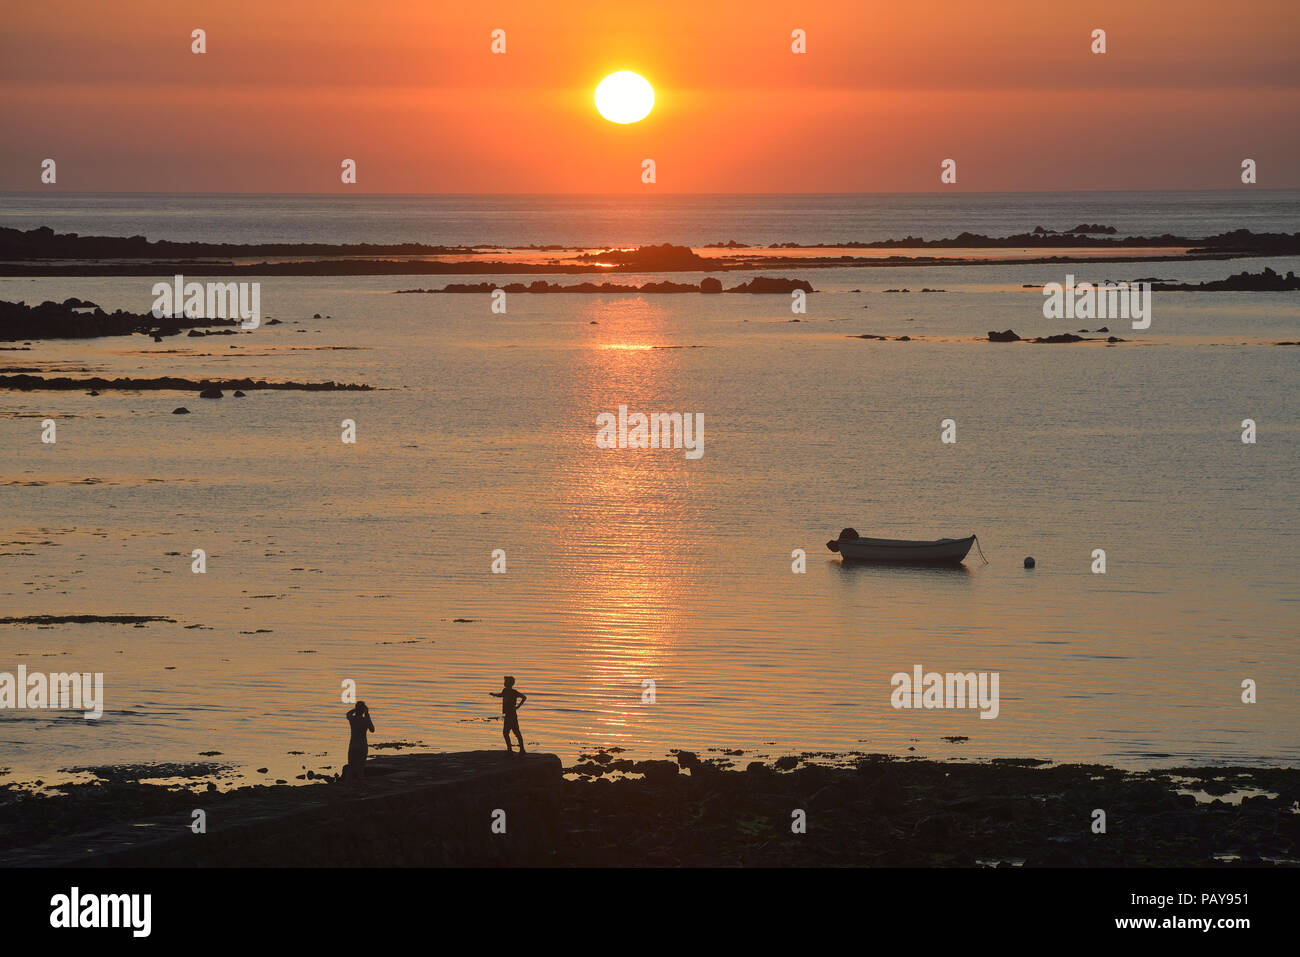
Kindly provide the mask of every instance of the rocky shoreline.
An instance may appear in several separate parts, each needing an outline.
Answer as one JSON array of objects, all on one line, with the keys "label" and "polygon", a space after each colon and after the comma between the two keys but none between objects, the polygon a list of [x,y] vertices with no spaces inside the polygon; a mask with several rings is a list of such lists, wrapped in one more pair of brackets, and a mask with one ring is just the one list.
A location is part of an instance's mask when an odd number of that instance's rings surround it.
[{"label": "rocky shoreline", "polygon": [[[703,260],[686,247],[669,243],[583,252],[574,247],[551,245],[505,246],[482,244],[452,246],[414,242],[374,243],[215,243],[150,240],[145,237],[83,236],[76,233],[57,233],[45,226],[24,230],[0,226],[0,260],[33,259],[109,259],[200,260],[220,257],[289,256],[335,257],[469,255],[498,251],[574,252],[578,261],[681,268]],[[1030,232],[998,236],[964,231],[951,238],[931,239],[915,236],[868,241],[778,242],[766,244],[740,243],[736,241],[706,243],[699,248],[736,250],[761,249],[1016,248],[1181,247],[1262,255],[1284,255],[1300,252],[1300,233],[1257,233],[1244,228],[1201,238],[1172,234],[1119,236],[1116,227],[1099,224],[1082,224],[1060,231],[1039,226]]]},{"label": "rocky shoreline", "polygon": [[[1194,767],[1131,772],[1105,766],[1008,759],[983,763],[922,760],[875,754],[799,754],[738,766],[743,751],[723,751],[713,759],[678,750],[673,760],[631,761],[614,748],[585,754],[559,778],[558,770],[529,809],[529,831],[512,846],[440,840],[435,847],[422,845],[417,832],[438,819],[438,807],[419,810],[418,794],[383,824],[345,813],[336,848],[295,846],[294,827],[274,828],[275,841],[291,859],[339,865],[511,864],[529,866],[678,866],[1169,867],[1296,866],[1300,834],[1300,769],[1242,767]],[[153,817],[186,829],[195,806],[238,827],[238,808],[314,808],[376,799],[384,784],[350,786],[325,773],[304,775],[322,783],[304,787],[247,787],[221,793],[210,782],[198,803],[193,789],[139,784],[137,778],[160,775],[146,767],[128,775],[101,768],[101,782],[65,786],[63,795],[44,797],[16,785],[0,785],[0,860],[20,857],[47,841]],[[390,771],[423,762],[475,757],[490,764],[496,783],[479,787],[464,810],[468,822],[511,800],[508,769],[517,756],[473,754],[377,759],[375,771]],[[400,859],[375,860],[366,835],[401,848]]]},{"label": "rocky shoreline", "polygon": [[[550,247],[446,246],[411,243],[375,244],[224,244],[151,241],[143,237],[90,237],[55,233],[47,226],[25,231],[0,228],[0,276],[159,276],[181,271],[190,276],[343,276],[382,275],[718,272],[739,270],[988,264],[987,258],[950,256],[772,255],[771,250],[1027,250],[1027,255],[995,259],[998,265],[1183,261],[1293,255],[1300,252],[1300,233],[1255,233],[1245,228],[1204,238],[1172,235],[1119,237],[1081,232],[1038,232],[999,237],[965,232],[950,238],[929,240],[910,236],[900,239],[806,244],[787,242],[752,248],[732,243],[709,244],[734,254],[702,257],[689,246],[666,244],[585,252]],[[522,251],[547,254],[543,261],[488,256]],[[258,262],[236,261],[261,256],[276,257]],[[1087,255],[1061,254],[1076,249]]]},{"label": "rocky shoreline", "polygon": [[451,283],[440,289],[416,289],[396,290],[397,294],[489,294],[498,290],[508,293],[549,294],[678,294],[689,293],[712,294],[731,293],[754,294],[788,294],[796,290],[810,293],[815,292],[809,281],[759,276],[747,282],[725,289],[717,278],[708,277],[698,283],[652,282],[639,285],[626,285],[606,282],[598,284],[587,282],[570,285],[564,285],[538,280],[526,285],[518,282],[505,284],[481,283]]},{"label": "rocky shoreline", "polygon": [[122,377],[111,379],[96,376],[87,378],[49,377],[25,374],[0,375],[0,390],[6,389],[22,391],[74,391],[81,390],[172,391],[197,392],[200,398],[222,399],[222,389],[236,390],[236,395],[244,390],[347,391],[371,391],[375,388],[369,384],[339,383],[334,381],[314,382],[253,380],[249,378],[233,379],[204,379],[198,380],[176,377],[136,378]]},{"label": "rocky shoreline", "polygon": [[61,303],[46,301],[32,307],[22,302],[0,301],[0,341],[51,339],[76,339],[139,334],[152,335],[157,342],[164,337],[179,335],[182,330],[190,330],[190,336],[206,335],[195,330],[201,327],[233,327],[239,325],[236,319],[183,317],[158,319],[148,314],[135,314],[120,310],[109,313],[93,302],[70,298]]}]

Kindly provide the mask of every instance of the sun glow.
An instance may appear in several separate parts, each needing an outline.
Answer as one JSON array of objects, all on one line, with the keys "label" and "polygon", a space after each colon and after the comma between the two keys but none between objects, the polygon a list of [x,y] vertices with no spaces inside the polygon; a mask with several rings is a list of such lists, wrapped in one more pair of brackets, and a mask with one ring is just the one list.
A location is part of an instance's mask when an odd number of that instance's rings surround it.
[{"label": "sun glow", "polygon": [[601,115],[612,122],[623,124],[635,123],[645,118],[650,112],[654,103],[654,92],[650,84],[638,74],[628,71],[619,71],[608,76],[599,84],[595,92],[595,105]]}]

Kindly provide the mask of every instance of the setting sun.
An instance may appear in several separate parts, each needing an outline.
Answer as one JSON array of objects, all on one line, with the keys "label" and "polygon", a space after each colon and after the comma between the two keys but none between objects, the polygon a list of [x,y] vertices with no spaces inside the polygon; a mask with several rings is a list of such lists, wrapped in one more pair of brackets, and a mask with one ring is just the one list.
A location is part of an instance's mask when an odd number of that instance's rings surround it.
[{"label": "setting sun", "polygon": [[649,82],[639,75],[629,71],[620,71],[607,76],[598,86],[595,93],[596,108],[603,117],[615,123],[628,124],[640,121],[650,113],[654,103],[654,92]]}]

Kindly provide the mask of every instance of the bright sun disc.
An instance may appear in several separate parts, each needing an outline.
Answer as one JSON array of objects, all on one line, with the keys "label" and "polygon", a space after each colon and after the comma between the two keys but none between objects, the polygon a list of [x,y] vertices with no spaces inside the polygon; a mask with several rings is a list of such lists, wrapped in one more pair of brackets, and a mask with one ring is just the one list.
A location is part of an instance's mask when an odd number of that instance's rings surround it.
[{"label": "bright sun disc", "polygon": [[603,117],[615,123],[626,124],[638,122],[650,113],[654,103],[654,92],[650,84],[638,74],[628,71],[620,71],[607,76],[598,86],[595,93],[595,104],[598,111]]}]

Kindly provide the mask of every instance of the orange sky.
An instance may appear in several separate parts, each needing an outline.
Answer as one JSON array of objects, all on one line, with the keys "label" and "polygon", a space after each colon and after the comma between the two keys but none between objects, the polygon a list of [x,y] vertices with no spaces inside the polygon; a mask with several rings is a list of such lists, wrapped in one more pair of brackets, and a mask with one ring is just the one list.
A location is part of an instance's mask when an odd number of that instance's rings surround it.
[{"label": "orange sky", "polygon": [[[0,189],[40,189],[40,160],[56,158],[60,190],[315,192],[802,192],[939,190],[939,161],[956,158],[959,190],[1226,188],[1238,186],[1242,158],[1258,161],[1260,187],[1300,187],[1300,10],[1295,0],[1220,2],[993,0],[989,3],[723,0],[456,2],[270,0],[187,3],[182,0],[48,0],[6,9],[0,53]],[[656,88],[656,109],[640,124],[618,127],[595,114],[591,94],[601,77],[619,68],[640,71]],[[358,162],[358,185],[342,185],[338,165],[345,156]],[[492,28],[507,30],[507,54],[493,56],[488,46]],[[639,164],[647,156],[657,161],[658,183],[642,186]],[[1092,55],[1089,34],[1106,28],[1109,52]],[[208,53],[190,53],[190,31],[207,30]],[[790,53],[790,32],[807,30],[808,54]]]}]

